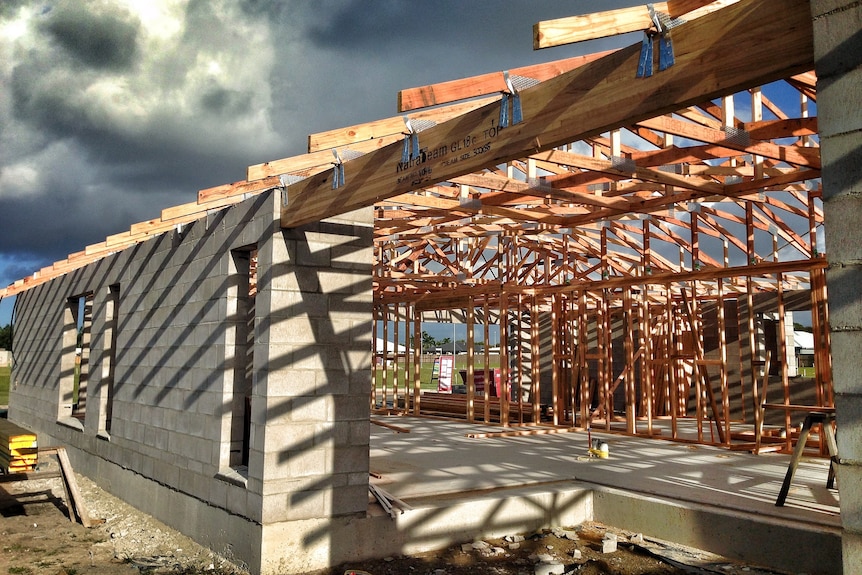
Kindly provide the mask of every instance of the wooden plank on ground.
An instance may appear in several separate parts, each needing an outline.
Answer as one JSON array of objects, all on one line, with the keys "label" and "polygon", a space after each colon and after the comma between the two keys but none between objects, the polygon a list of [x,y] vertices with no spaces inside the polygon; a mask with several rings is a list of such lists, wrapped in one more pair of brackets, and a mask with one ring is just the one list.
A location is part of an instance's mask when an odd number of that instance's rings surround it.
[{"label": "wooden plank on ground", "polygon": [[82,525],[88,528],[92,527],[100,523],[91,519],[84,500],[79,488],[67,454],[64,447],[57,447],[56,452],[59,461],[64,483],[67,487],[70,500],[70,516],[77,515]]},{"label": "wooden plank on ground", "polygon": [[767,0],[747,0],[674,28],[675,65],[648,78],[635,79],[640,50],[639,43],[521,92],[524,122],[503,129],[499,125],[499,104],[493,103],[423,131],[421,156],[402,164],[402,142],[394,143],[344,164],[344,184],[333,190],[333,170],[319,173],[288,187],[281,220],[282,227],[293,227],[370,205],[381,200],[616,128],[648,119],[714,97],[763,84],[811,69],[813,64],[812,26],[808,0],[787,0],[780,12]]}]

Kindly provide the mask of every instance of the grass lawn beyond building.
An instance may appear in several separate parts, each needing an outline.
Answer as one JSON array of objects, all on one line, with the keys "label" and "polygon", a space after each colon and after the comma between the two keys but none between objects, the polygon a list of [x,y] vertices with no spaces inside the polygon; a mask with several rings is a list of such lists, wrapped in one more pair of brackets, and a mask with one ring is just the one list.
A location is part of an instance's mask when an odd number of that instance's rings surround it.
[{"label": "grass lawn beyond building", "polygon": [[0,366],[0,405],[8,405],[11,366]]}]

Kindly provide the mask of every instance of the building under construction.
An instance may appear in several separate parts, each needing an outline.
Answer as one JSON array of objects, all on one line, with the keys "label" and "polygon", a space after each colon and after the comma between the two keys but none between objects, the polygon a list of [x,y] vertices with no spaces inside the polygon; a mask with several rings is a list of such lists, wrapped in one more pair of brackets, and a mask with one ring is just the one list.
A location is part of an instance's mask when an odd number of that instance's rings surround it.
[{"label": "building under construction", "polygon": [[[628,48],[401,91],[395,117],[309,136],[308,154],[250,166],[244,181],[199,191],[197,201],[172,208],[0,290],[0,297],[16,295],[10,419],[67,449],[78,470],[136,506],[218,551],[228,549],[256,574],[310,570],[349,560],[429,549],[449,542],[594,518],[778,569],[853,574],[862,560],[859,417],[862,405],[860,262],[862,116],[858,104],[862,5],[848,0],[674,0],[535,24],[536,49],[641,30],[645,40]],[[463,394],[423,390],[422,325],[430,321],[464,324]],[[681,449],[698,458],[703,485],[734,456],[723,486],[694,490],[683,468],[667,467],[659,479],[646,469],[652,457],[683,466]],[[577,468],[589,432],[611,444],[611,458]],[[781,484],[795,451],[806,456],[799,480],[811,490]],[[811,346],[801,350],[792,337],[799,317],[812,328]],[[459,441],[435,456],[429,447],[454,433]],[[746,492],[739,476],[764,488]]]}]

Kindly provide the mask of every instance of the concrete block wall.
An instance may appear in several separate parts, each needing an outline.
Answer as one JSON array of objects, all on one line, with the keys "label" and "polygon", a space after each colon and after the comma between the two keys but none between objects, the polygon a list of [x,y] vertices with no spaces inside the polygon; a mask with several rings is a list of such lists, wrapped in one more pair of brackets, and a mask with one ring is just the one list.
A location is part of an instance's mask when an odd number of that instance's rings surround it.
[{"label": "concrete block wall", "polygon": [[815,68],[818,78],[818,117],[823,168],[823,189],[828,267],[827,276],[839,453],[845,463],[838,466],[838,483],[841,495],[844,573],[856,573],[862,563],[862,352],[862,258],[862,156],[862,107],[859,102],[862,91],[862,3],[852,0],[811,0],[814,36]]},{"label": "concrete block wall", "polygon": [[260,258],[270,258],[261,268],[268,267],[271,277],[261,277],[257,306],[268,311],[258,333],[262,368],[257,383],[266,400],[253,407],[252,420],[264,435],[255,437],[255,454],[263,471],[263,523],[267,525],[326,517],[365,515],[367,507],[372,338],[372,287],[371,278],[373,218],[369,208],[343,217],[276,233]]},{"label": "concrete block wall", "polygon": [[[191,223],[18,295],[15,352],[20,359],[13,374],[14,385],[10,399],[10,418],[36,429],[43,445],[54,441],[78,448],[83,454],[99,456],[157,482],[178,487],[193,497],[244,515],[246,489],[238,488],[228,497],[214,478],[225,463],[219,460],[217,444],[223,412],[225,284],[231,248],[261,241],[262,237],[273,233],[273,213],[277,212],[277,201],[271,194],[255,198]],[[63,318],[68,296],[93,292],[93,321],[87,408],[84,422],[58,419],[59,373],[61,369]],[[108,352],[105,332],[107,299],[110,285],[118,286],[118,306],[113,358]],[[114,395],[110,434],[104,429],[107,362],[113,359]]]},{"label": "concrete block wall", "polygon": [[[15,352],[19,360],[13,373],[9,418],[39,433],[39,443],[67,445],[75,467],[121,497],[218,551],[231,546],[235,557],[255,571],[261,570],[261,525],[364,515],[367,505],[372,286],[371,281],[373,221],[371,209],[286,232],[279,225],[281,200],[277,191],[256,196],[18,295]],[[251,401],[251,444],[248,469],[230,465],[228,448],[234,368],[229,301],[233,250],[258,249]],[[93,293],[88,399],[84,421],[61,414],[61,366],[69,364],[69,336],[64,331],[70,296]],[[107,426],[108,386],[113,383],[111,427]],[[116,307],[116,329],[109,331],[111,307]]]}]

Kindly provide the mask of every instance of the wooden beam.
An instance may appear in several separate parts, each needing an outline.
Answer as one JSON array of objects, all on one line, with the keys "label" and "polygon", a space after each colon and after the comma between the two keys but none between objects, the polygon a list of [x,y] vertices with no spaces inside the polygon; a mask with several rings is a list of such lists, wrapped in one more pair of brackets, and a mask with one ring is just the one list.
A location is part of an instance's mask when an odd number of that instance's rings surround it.
[{"label": "wooden beam", "polygon": [[739,150],[777,160],[808,167],[820,168],[820,153],[818,148],[809,148],[798,146],[782,146],[766,142],[757,141],[748,143],[741,141],[724,131],[710,128],[666,116],[660,116],[637,123],[644,127],[708,143],[720,145],[727,148]]},{"label": "wooden beam", "polygon": [[[503,71],[491,73],[419,87],[402,90],[398,94],[398,111],[403,112],[453,102],[458,100],[508,92]],[[613,51],[605,51],[597,53],[517,68],[507,71],[511,75],[516,75],[540,81],[544,81],[603,57]]]},{"label": "wooden beam", "polygon": [[810,70],[813,62],[812,27],[807,0],[788,0],[780,12],[767,0],[746,0],[674,29],[675,65],[648,78],[635,79],[640,47],[635,45],[520,92],[524,121],[512,127],[499,127],[499,105],[493,103],[423,131],[423,153],[409,162],[401,163],[402,142],[391,144],[344,164],[345,184],[333,190],[331,170],[313,175],[287,188],[287,205],[282,208],[281,226],[293,227],[370,205],[374,202],[606,131],[621,125],[636,123],[708,99]]},{"label": "wooden beam", "polygon": [[[649,29],[653,25],[647,6],[642,4],[637,6],[545,21],[535,24],[533,28],[533,49],[536,50]],[[697,10],[697,14],[689,14],[690,19],[713,12],[737,1],[738,0],[723,0],[714,2],[710,0],[672,0],[653,4],[655,11],[668,14],[674,19],[686,14]]]},{"label": "wooden beam", "polygon": [[[632,161],[633,170],[623,169],[622,165],[615,165],[612,161],[594,158],[557,150],[553,150],[533,156],[582,169],[625,177],[631,179],[637,179],[699,191],[711,194],[717,194],[723,191],[723,185],[701,178],[684,176],[647,168],[637,167]],[[554,180],[554,185],[565,187],[565,177]]]},{"label": "wooden beam", "polygon": [[[315,152],[377,139],[387,136],[398,135],[402,136],[407,133],[403,116],[398,116],[308,135],[308,152]],[[498,98],[483,98],[481,99],[430,110],[421,111],[408,116],[411,121],[421,120],[439,123],[448,120],[485,105]]]},{"label": "wooden beam", "polygon": [[[240,181],[230,184],[221,185],[201,190],[198,193],[198,203],[202,207],[197,211],[204,211],[211,208],[220,207],[216,202],[230,198],[247,194],[255,194],[280,186],[278,175],[257,179],[254,181]],[[176,217],[179,213],[172,211],[166,218]],[[161,217],[165,218],[165,212],[163,212]]]}]

